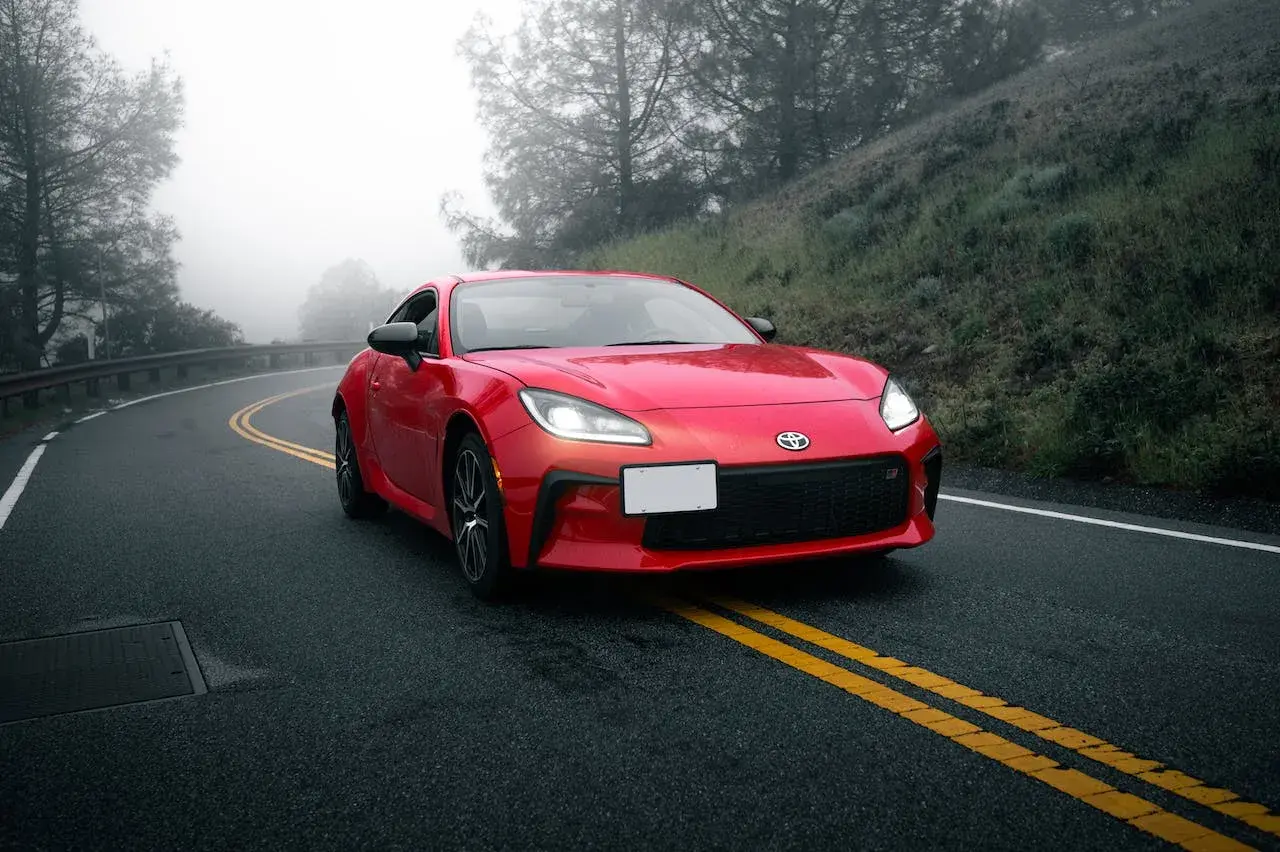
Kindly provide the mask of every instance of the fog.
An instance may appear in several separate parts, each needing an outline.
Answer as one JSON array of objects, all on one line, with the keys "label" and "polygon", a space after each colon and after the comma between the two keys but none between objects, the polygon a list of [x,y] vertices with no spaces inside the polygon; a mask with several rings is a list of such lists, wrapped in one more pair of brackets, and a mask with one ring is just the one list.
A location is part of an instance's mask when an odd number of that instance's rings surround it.
[{"label": "fog", "polygon": [[401,0],[372,0],[356,5],[325,0],[205,0],[82,0],[82,20],[101,46],[131,72],[166,54],[185,85],[185,124],[175,143],[182,163],[154,194],[155,210],[174,216],[183,238],[176,248],[182,297],[240,324],[249,343],[297,334],[297,310],[308,288],[327,267],[347,257],[364,257],[385,284],[401,290],[464,266],[456,241],[439,220],[440,194],[459,189],[472,209],[488,211],[480,171],[486,138],[474,120],[474,102],[465,65],[455,54],[455,45],[481,7],[504,27],[515,25],[518,0],[454,0],[448,3],[406,3]]}]

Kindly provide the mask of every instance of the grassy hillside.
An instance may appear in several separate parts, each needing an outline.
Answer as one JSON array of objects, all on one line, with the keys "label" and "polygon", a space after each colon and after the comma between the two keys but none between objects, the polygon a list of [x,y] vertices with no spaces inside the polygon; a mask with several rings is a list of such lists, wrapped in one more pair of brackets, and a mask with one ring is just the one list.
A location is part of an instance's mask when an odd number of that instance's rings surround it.
[{"label": "grassy hillside", "polygon": [[786,190],[716,221],[674,229],[600,249],[589,265],[675,274],[707,287],[742,312],[773,317],[785,342],[833,348],[877,359],[905,378],[941,431],[952,459],[1050,474],[1107,478],[1280,498],[1280,4],[1270,0],[1227,0],[1110,38],[1043,65],[810,175]]}]

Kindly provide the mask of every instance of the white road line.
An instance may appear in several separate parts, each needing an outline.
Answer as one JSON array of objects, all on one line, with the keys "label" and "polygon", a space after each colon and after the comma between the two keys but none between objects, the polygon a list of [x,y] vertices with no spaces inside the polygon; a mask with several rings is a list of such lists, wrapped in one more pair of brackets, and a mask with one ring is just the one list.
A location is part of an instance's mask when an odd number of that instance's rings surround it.
[{"label": "white road line", "polygon": [[[148,401],[187,392],[261,378],[338,369],[345,369],[346,365],[327,365],[327,366],[261,373],[218,381],[155,394],[128,401],[81,417],[75,423],[82,423],[100,416],[106,413]],[[60,433],[55,431],[48,433],[27,459],[0,500],[0,529],[4,528],[5,523],[28,483],[35,468],[49,441]]]},{"label": "white road line", "polygon": [[349,365],[342,364],[283,371],[269,372],[233,378],[159,393],[127,401],[111,407],[105,411],[113,411],[156,399],[203,389],[256,379],[329,370],[344,369]]},{"label": "white road line", "polygon": [[1271,553],[1280,554],[1280,546],[1240,540],[1215,537],[1169,529],[1132,524],[1060,512],[1013,505],[978,499],[944,494],[939,494],[939,499],[972,505],[1009,511],[1129,531],[1140,532],[1181,539],[1248,549]]},{"label": "white road line", "polygon": [[47,444],[41,443],[34,449],[20,469],[9,487],[0,498],[0,530],[4,527],[9,516],[26,486],[41,456],[47,448]]},{"label": "white road line", "polygon": [[269,372],[244,376],[167,391],[142,397],[117,404],[104,409],[97,410],[76,420],[75,424],[83,423],[101,416],[110,412],[153,400],[178,394],[240,382],[263,378],[338,369],[345,369],[346,365],[328,365],[320,367],[304,368],[293,370]]}]

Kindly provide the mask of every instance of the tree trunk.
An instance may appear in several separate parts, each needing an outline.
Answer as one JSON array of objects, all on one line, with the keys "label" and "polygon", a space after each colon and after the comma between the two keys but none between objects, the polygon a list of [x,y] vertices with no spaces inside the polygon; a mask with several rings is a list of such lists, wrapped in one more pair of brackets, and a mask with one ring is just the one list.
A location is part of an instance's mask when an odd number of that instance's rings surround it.
[{"label": "tree trunk", "polygon": [[633,202],[632,115],[632,108],[629,76],[627,66],[626,39],[626,16],[627,0],[617,0],[615,7],[616,11],[614,49],[618,103],[616,149],[616,157],[618,165],[618,187],[617,210],[619,229],[625,232],[630,228]]},{"label": "tree trunk", "polygon": [[822,39],[815,26],[807,60],[810,91],[811,111],[810,125],[818,163],[825,163],[831,158],[831,135],[827,126],[823,102],[822,81],[823,70],[821,49]]},{"label": "tree trunk", "polygon": [[20,228],[17,250],[17,283],[20,294],[16,341],[21,370],[37,369],[40,365],[40,334],[38,308],[39,292],[39,250],[41,199],[38,168],[32,161],[26,168],[24,213]]},{"label": "tree trunk", "polygon": [[[52,263],[52,274],[41,276],[47,284],[51,283],[54,290],[54,302],[49,320],[44,328],[40,330],[38,316],[36,326],[38,334],[36,342],[41,354],[57,332],[64,316],[66,302],[68,274],[57,229],[50,218],[46,225],[50,259]],[[50,205],[46,198],[46,207]]]},{"label": "tree trunk", "polygon": [[787,4],[779,94],[778,160],[780,181],[788,182],[798,174],[800,156],[799,130],[797,126],[798,74],[799,51],[797,42],[800,38],[797,3],[793,0]]},{"label": "tree trunk", "polygon": [[19,134],[23,169],[24,201],[16,248],[18,301],[18,311],[15,340],[20,369],[24,371],[38,369],[40,365],[39,290],[40,281],[39,258],[40,229],[42,206],[41,166],[36,138],[35,114],[39,96],[39,76],[29,57],[24,56],[23,45],[18,41],[18,55],[12,57],[16,88],[16,106],[19,113]]}]

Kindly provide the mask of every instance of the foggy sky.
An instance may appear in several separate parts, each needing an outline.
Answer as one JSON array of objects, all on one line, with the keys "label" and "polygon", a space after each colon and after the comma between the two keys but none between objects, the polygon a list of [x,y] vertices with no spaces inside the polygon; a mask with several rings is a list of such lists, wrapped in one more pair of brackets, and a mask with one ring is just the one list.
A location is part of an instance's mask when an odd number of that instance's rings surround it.
[{"label": "foggy sky", "polygon": [[442,192],[460,189],[469,208],[491,211],[481,180],[481,161],[487,139],[474,120],[474,101],[465,64],[456,56],[455,45],[481,7],[506,29],[515,23],[519,0],[366,0],[359,4],[311,0],[82,0],[82,23],[128,71],[140,70],[165,53],[185,84],[185,125],[175,140],[181,164],[155,194],[152,207],[175,217],[182,239],[176,248],[182,298],[239,323],[250,343],[297,335],[297,307],[324,269],[348,257],[364,257],[383,283],[404,291],[436,275],[465,269],[455,238],[442,225],[437,210]]}]

